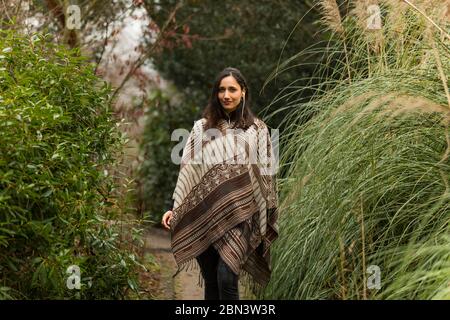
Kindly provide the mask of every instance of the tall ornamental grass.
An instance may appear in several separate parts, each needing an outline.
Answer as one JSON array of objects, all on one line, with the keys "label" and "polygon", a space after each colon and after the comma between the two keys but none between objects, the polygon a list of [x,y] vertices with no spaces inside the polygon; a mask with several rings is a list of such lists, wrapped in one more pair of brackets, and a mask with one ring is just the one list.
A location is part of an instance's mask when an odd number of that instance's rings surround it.
[{"label": "tall ornamental grass", "polygon": [[46,35],[22,35],[12,30],[0,30],[0,299],[101,299],[124,298],[129,289],[136,289],[136,258],[132,251],[121,241],[119,225],[112,220],[120,219],[119,199],[114,196],[117,186],[109,170],[115,163],[115,155],[121,150],[122,140],[108,104],[110,89],[96,78],[91,67],[75,52],[54,45]]},{"label": "tall ornamental grass", "polygon": [[[330,42],[323,53],[324,63],[316,69],[319,80],[309,86],[284,93],[293,97],[301,90],[316,89],[316,95],[306,104],[292,103],[290,116],[286,120],[286,130],[283,135],[281,163],[283,172],[280,235],[272,252],[273,277],[262,297],[276,299],[450,299],[450,175],[449,152],[450,95],[448,89],[450,72],[449,23],[445,10],[446,3],[439,1],[414,1],[414,7],[405,1],[348,1],[339,9],[335,1],[318,1],[330,31]],[[377,5],[381,14],[381,29],[368,29],[367,19],[373,14],[371,5]],[[290,68],[288,62],[279,69]],[[308,55],[307,50],[298,56]]]}]

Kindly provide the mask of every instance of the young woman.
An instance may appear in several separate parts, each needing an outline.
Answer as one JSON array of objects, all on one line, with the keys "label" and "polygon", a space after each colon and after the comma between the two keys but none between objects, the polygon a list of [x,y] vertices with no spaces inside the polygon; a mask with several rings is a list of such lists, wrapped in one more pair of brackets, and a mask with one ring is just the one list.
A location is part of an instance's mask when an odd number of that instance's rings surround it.
[{"label": "young woman", "polygon": [[216,78],[209,101],[201,119],[196,121],[184,148],[177,184],[173,195],[174,207],[163,215],[162,224],[171,231],[172,250],[178,266],[177,274],[188,264],[198,262],[205,285],[205,300],[239,300],[238,280],[240,276],[252,282],[254,289],[264,287],[269,281],[271,272],[270,261],[270,245],[278,237],[277,212],[278,201],[276,187],[275,162],[269,132],[263,121],[255,117],[250,109],[250,93],[246,80],[237,68],[225,68]]}]

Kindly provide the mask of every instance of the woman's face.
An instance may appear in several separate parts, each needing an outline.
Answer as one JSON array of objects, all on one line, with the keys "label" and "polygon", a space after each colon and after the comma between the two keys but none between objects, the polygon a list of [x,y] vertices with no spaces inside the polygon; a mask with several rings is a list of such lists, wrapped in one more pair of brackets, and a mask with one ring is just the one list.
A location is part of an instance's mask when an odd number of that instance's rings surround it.
[{"label": "woman's face", "polygon": [[219,86],[218,98],[222,106],[227,113],[234,111],[238,106],[241,100],[243,92],[239,84],[234,77],[230,75],[223,78],[222,79]]}]

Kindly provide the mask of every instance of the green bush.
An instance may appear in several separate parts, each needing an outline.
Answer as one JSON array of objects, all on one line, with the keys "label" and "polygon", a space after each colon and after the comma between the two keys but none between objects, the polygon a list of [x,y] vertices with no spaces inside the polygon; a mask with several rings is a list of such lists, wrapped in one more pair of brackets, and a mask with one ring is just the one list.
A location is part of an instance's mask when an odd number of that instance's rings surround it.
[{"label": "green bush", "polygon": [[[108,169],[114,165],[114,156],[120,149],[123,142],[112,115],[108,102],[110,88],[96,79],[92,69],[78,53],[52,44],[48,35],[23,36],[12,31],[2,30],[0,34],[0,289],[0,298],[41,299],[55,299],[116,298],[123,297],[128,287],[135,288],[135,256],[129,251],[122,248],[118,224],[113,222],[118,218],[117,201],[113,195],[116,186]],[[66,284],[70,275],[66,271],[70,265],[78,265],[81,272],[81,290],[69,290]]]},{"label": "green bush", "polygon": [[164,212],[172,208],[173,204],[172,197],[179,171],[179,165],[172,163],[171,158],[172,148],[180,142],[171,140],[171,135],[174,129],[185,129],[189,131],[192,129],[194,121],[200,118],[200,108],[191,102],[183,99],[183,107],[181,107],[170,99],[167,93],[160,91],[154,91],[149,100],[150,107],[146,114],[146,121],[141,146],[141,151],[144,158],[139,171],[140,196],[143,209],[149,216],[153,220],[159,223]]}]

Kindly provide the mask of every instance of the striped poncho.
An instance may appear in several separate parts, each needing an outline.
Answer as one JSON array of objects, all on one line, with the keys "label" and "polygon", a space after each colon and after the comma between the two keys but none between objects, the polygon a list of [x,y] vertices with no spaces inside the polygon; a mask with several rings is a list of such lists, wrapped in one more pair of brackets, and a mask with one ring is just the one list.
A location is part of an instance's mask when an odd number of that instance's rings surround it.
[{"label": "striped poncho", "polygon": [[233,122],[220,121],[215,131],[205,130],[206,118],[195,122],[183,151],[179,175],[173,196],[174,204],[171,226],[171,241],[173,253],[179,269],[175,276],[188,265],[198,267],[195,258],[212,245],[235,274],[246,276],[239,278],[250,280],[254,289],[264,287],[269,281],[271,272],[270,259],[270,245],[278,237],[277,212],[277,192],[275,174],[275,161],[269,132],[263,121],[256,119],[254,124],[246,130],[230,130]]}]

